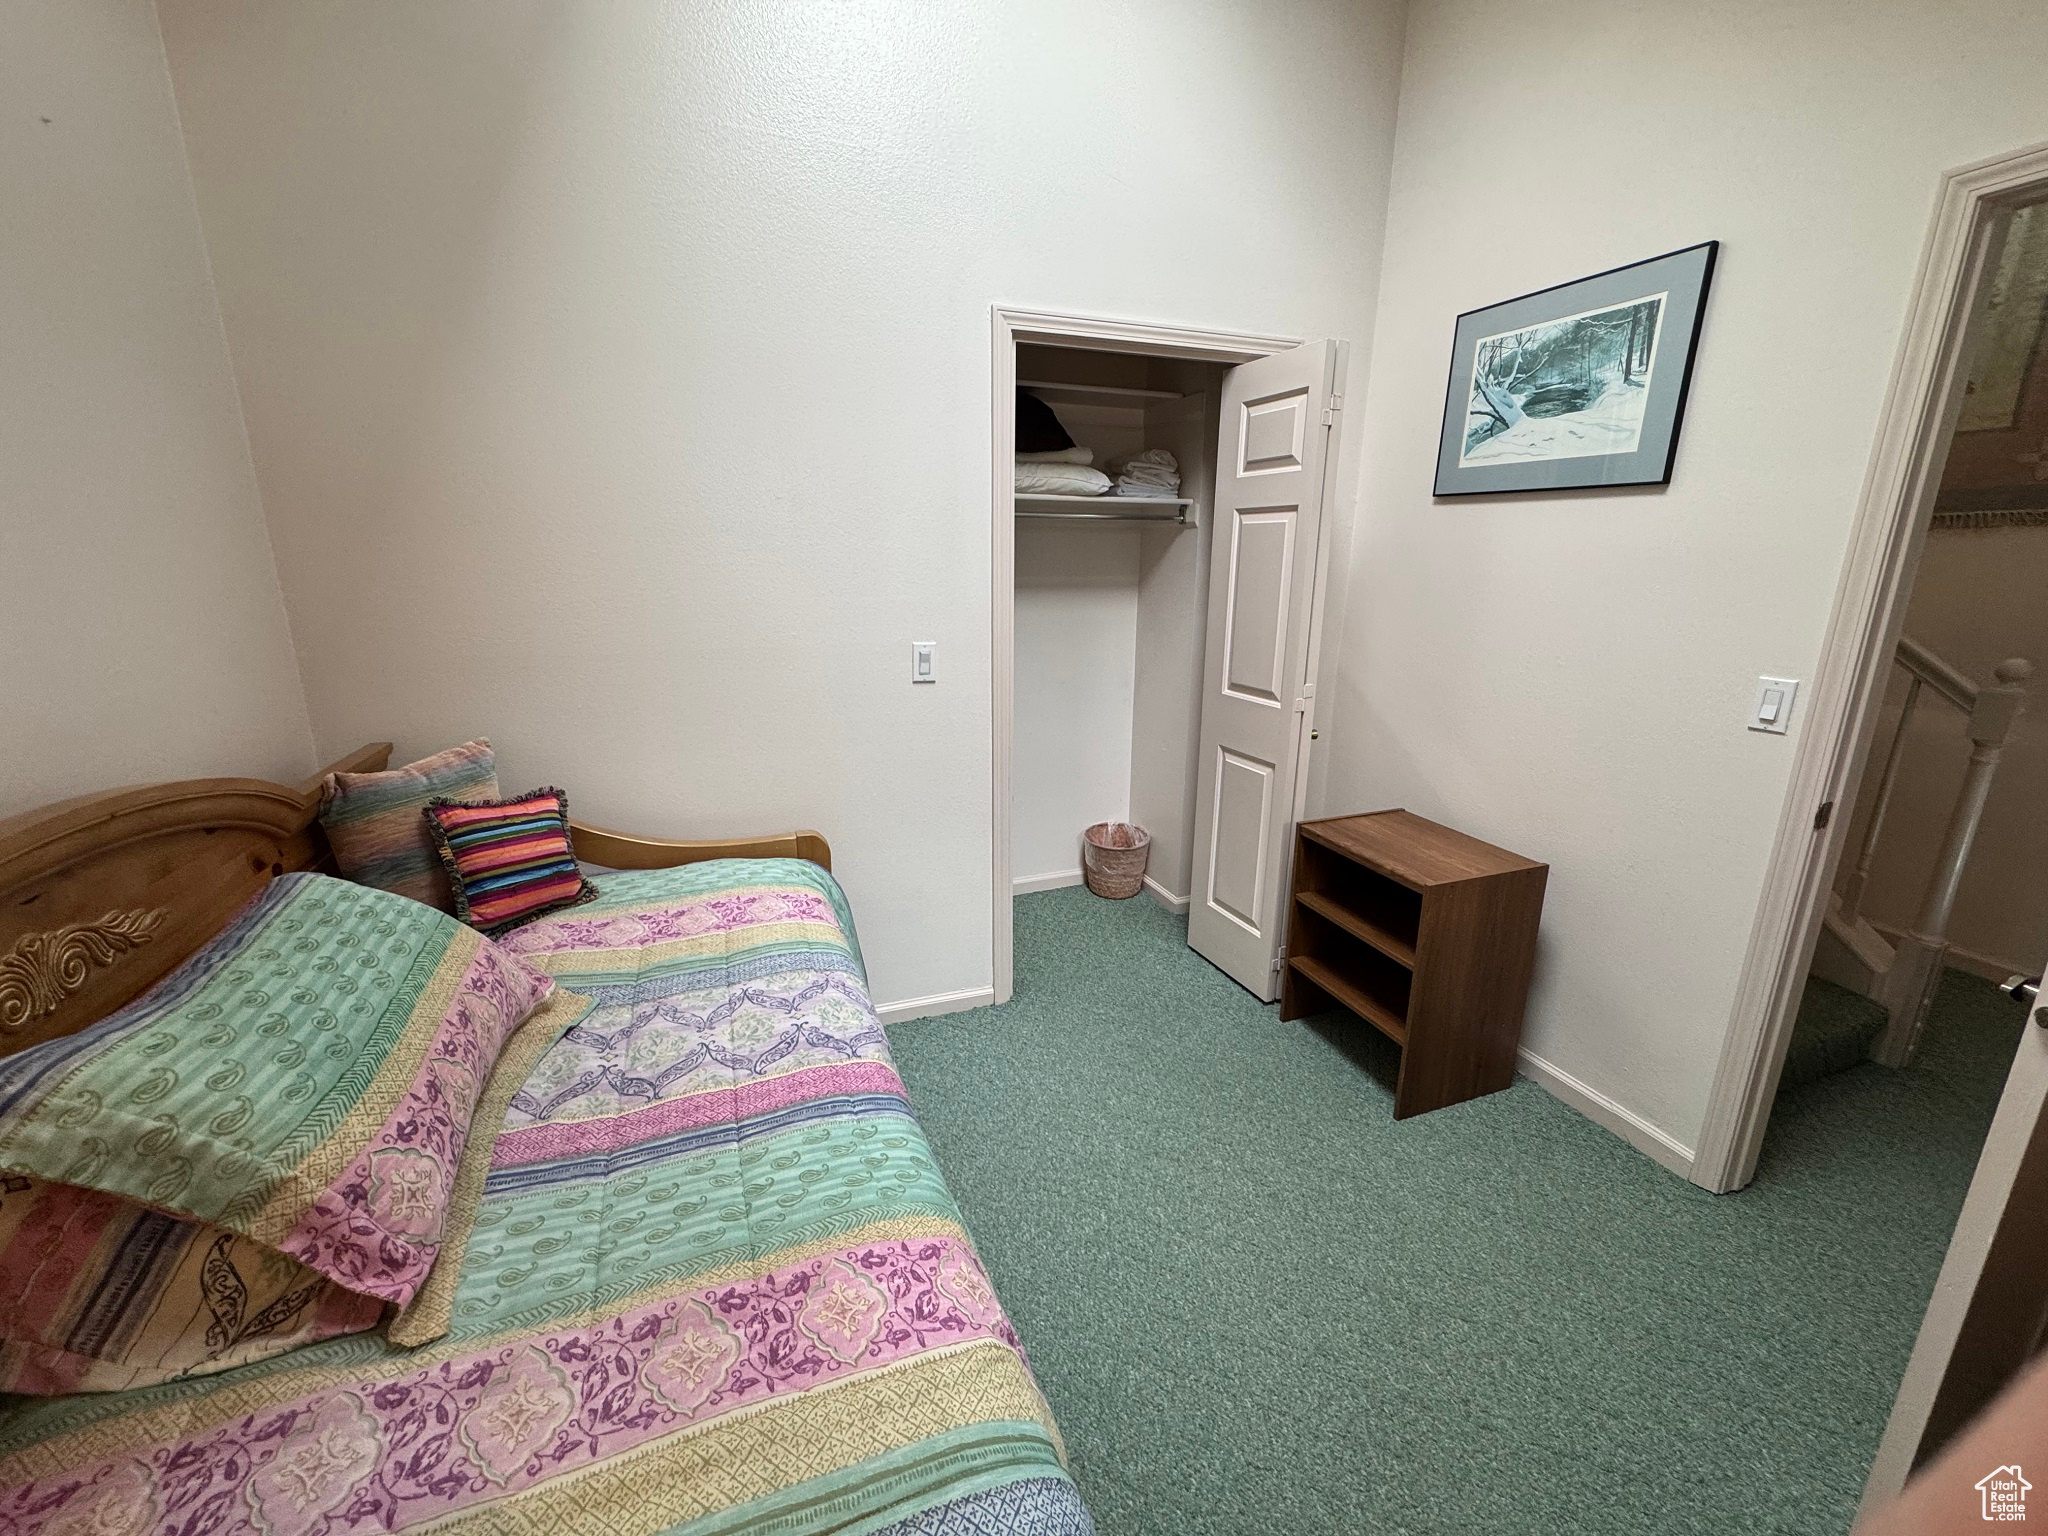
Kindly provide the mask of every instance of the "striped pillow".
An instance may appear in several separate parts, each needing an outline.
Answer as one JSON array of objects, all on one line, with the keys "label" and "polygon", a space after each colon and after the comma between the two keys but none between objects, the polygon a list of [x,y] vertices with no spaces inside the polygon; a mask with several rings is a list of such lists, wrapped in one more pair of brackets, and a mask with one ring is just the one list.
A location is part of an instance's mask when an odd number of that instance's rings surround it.
[{"label": "striped pillow", "polygon": [[428,830],[452,883],[456,917],[487,934],[498,934],[547,912],[595,899],[598,889],[583,878],[574,854],[563,791],[544,787],[513,800],[469,804],[436,798],[423,812]]},{"label": "striped pillow", "polygon": [[480,738],[388,772],[330,774],[324,782],[320,816],[340,874],[350,880],[399,894],[446,912],[455,911],[449,881],[422,820],[422,811],[434,798],[474,802],[495,800],[500,794],[491,743]]}]

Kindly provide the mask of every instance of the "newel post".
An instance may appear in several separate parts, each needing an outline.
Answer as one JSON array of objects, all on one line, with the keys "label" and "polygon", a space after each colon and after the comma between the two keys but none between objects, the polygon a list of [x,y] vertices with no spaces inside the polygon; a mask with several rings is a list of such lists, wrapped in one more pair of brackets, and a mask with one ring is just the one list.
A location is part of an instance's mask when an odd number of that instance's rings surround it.
[{"label": "newel post", "polygon": [[1961,790],[1950,815],[1943,842],[1911,931],[1901,938],[1883,990],[1890,1021],[1871,1055],[1891,1065],[1903,1065],[1915,1050],[1939,982],[1947,949],[1946,929],[2004,746],[2024,707],[2033,664],[2024,658],[2009,658],[1994,669],[1994,684],[1979,691],[1967,725],[1973,748]]}]

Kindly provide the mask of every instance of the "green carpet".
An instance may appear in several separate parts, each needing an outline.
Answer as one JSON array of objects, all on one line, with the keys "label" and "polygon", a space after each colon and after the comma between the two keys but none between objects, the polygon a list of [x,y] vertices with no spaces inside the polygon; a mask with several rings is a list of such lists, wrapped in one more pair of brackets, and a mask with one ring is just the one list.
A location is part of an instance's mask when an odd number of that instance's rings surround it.
[{"label": "green carpet", "polygon": [[1866,996],[1819,977],[1808,976],[1780,1078],[1780,1095],[1866,1062],[1870,1048],[1887,1023],[1884,1007]]},{"label": "green carpet", "polygon": [[1919,1063],[1902,1073],[1866,1064],[1781,1097],[1757,1182],[1739,1196],[1713,1197],[1678,1179],[1525,1081],[1498,1095],[1395,1125],[1390,1118],[1391,1047],[1341,1020],[1284,1023],[1183,946],[1185,925],[1145,899],[1109,904],[1073,887],[1016,903],[1016,998],[1005,1007],[904,1024],[889,1032],[905,1081],[1066,1436],[1075,1473],[1105,1536],[1355,1532],[1828,1532],[1846,1531],[2020,1027],[2020,1011],[1974,978],[1954,977]]}]

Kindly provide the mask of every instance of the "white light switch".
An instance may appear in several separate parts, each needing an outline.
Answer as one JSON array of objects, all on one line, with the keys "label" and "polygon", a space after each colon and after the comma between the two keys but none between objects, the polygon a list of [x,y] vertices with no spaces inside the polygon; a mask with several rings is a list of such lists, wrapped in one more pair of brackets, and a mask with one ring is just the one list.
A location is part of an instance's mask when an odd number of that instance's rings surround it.
[{"label": "white light switch", "polygon": [[1750,730],[1783,735],[1788,729],[1799,680],[1759,676],[1756,699],[1748,726]]},{"label": "white light switch", "polygon": [[912,683],[932,683],[936,682],[935,669],[935,642],[931,641],[913,642]]}]

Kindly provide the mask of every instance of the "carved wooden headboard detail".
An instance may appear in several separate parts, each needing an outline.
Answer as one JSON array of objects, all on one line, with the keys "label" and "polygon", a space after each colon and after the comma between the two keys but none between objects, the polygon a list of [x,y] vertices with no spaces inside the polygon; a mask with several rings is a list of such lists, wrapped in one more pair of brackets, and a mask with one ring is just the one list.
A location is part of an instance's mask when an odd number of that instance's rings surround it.
[{"label": "carved wooden headboard detail", "polygon": [[366,745],[297,788],[255,779],[199,779],[104,792],[60,803],[0,822],[0,1056],[78,1030],[139,995],[197,950],[265,883],[288,870],[332,869],[331,853],[317,819],[321,779],[331,771],[377,771],[389,763],[390,743]]}]

